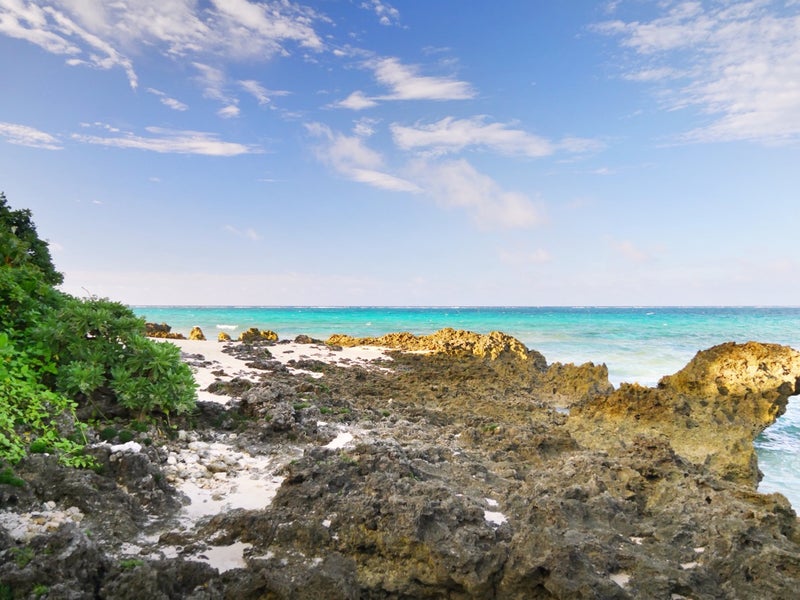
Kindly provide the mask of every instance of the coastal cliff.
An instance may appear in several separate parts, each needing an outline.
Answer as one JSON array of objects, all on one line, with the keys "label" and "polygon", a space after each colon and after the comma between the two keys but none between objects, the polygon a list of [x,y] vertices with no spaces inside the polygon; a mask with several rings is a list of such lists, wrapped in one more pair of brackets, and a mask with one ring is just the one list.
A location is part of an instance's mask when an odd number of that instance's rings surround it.
[{"label": "coastal cliff", "polygon": [[[196,414],[174,420],[175,435],[146,431],[152,444],[135,451],[97,446],[101,473],[67,470],[39,455],[21,465],[22,488],[0,484],[0,505],[9,514],[34,511],[43,502],[75,507],[81,517],[27,540],[0,531],[0,580],[30,591],[36,579],[49,581],[52,597],[91,598],[224,598],[535,598],[791,598],[800,578],[800,536],[794,511],[783,496],[758,494],[753,438],[783,413],[789,396],[800,392],[800,354],[790,348],[760,343],[724,344],[701,352],[683,369],[651,388],[626,384],[614,390],[604,365],[548,364],[542,355],[501,332],[483,335],[446,329],[428,336],[395,334],[369,339],[334,336],[325,343],[304,337],[292,344],[259,339],[225,345],[225,353],[249,369],[247,376],[221,368],[192,349],[222,347],[218,342],[186,342],[187,359],[199,373],[213,370],[221,403],[201,402]],[[208,511],[187,526],[173,520],[203,507],[180,506],[181,492],[208,488]],[[346,351],[365,344],[395,349],[362,363]],[[238,550],[240,562],[225,568],[202,559],[222,550]],[[236,490],[262,485],[239,506],[224,508]],[[132,544],[136,554],[119,554]]]}]

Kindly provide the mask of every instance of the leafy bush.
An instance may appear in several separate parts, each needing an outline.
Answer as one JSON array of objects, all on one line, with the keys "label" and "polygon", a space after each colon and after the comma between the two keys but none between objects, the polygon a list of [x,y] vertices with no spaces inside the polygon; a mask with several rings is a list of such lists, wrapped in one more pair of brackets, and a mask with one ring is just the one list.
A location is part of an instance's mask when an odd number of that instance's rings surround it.
[{"label": "leafy bush", "polygon": [[172,344],[154,342],[144,337],[144,322],[124,305],[104,299],[79,300],[55,289],[64,279],[53,266],[47,243],[38,237],[29,210],[11,210],[4,195],[0,192],[0,461],[14,464],[31,452],[55,452],[62,463],[73,466],[93,466],[93,461],[83,454],[85,424],[76,419],[76,408],[99,395],[112,398],[129,410],[137,412],[140,419],[149,412],[160,411],[167,414],[186,411],[194,406],[196,386],[189,367],[181,362],[179,349]]},{"label": "leafy bush", "polygon": [[39,335],[50,339],[58,359],[57,389],[72,397],[89,399],[96,393],[111,391],[121,405],[142,417],[149,412],[160,411],[168,414],[185,412],[194,407],[196,386],[190,368],[180,360],[180,350],[172,344],[152,341],[144,336],[144,321],[136,317],[130,309],[119,303],[103,299],[78,300],[71,297],[55,312],[41,330]]}]

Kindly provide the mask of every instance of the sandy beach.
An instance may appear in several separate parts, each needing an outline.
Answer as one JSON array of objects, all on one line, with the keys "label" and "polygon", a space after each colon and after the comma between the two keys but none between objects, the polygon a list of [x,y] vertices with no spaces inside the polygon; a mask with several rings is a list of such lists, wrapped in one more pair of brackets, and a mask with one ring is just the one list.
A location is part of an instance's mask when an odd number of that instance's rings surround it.
[{"label": "sandy beach", "polygon": [[[224,350],[241,342],[221,342],[210,340],[188,340],[170,339],[161,341],[171,343],[179,347],[184,356],[184,360],[191,365],[198,387],[198,400],[227,404],[230,398],[223,395],[209,393],[206,388],[214,382],[230,380],[237,377],[256,382],[264,372],[247,366],[247,362]],[[362,346],[339,348],[333,348],[324,344],[306,344],[285,340],[268,347],[273,359],[281,363],[293,374],[303,374],[315,378],[323,377],[321,373],[291,366],[292,361],[313,360],[340,366],[357,366],[367,367],[379,360],[392,360],[386,353],[390,349],[371,346]],[[197,355],[201,355],[203,359],[198,359]]]}]

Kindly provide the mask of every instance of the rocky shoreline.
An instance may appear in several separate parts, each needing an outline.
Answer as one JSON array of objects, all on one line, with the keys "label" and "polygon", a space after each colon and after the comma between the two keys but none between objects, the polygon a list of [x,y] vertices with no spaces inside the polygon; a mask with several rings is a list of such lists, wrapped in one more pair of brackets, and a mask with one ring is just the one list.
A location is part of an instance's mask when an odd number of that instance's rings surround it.
[{"label": "rocky shoreline", "polygon": [[230,343],[178,341],[202,388],[196,412],[176,420],[138,422],[122,417],[96,435],[90,451],[102,467],[94,471],[63,468],[48,455],[31,455],[0,486],[0,598],[219,599],[294,598],[793,598],[800,578],[800,534],[795,513],[783,495],[756,493],[759,476],[752,441],[783,412],[789,396],[800,392],[800,352],[768,344],[724,344],[699,353],[685,368],[651,388],[629,385],[612,388],[604,365],[549,365],[543,356],[500,332],[484,336],[445,329],[430,336],[393,334],[370,340],[336,336],[325,343],[304,336],[293,342],[260,339]]}]

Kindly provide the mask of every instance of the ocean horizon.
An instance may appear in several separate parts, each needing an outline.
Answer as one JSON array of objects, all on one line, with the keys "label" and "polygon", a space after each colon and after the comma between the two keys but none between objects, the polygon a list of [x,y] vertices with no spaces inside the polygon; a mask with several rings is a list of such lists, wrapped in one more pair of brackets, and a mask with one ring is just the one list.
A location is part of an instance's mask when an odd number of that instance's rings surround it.
[{"label": "ocean horizon", "polygon": [[[273,330],[283,339],[291,339],[301,334],[325,340],[334,333],[343,333],[359,337],[378,336],[392,332],[407,331],[418,335],[432,333],[447,326],[482,333],[501,331],[517,338],[529,348],[541,352],[549,362],[607,364],[610,382],[616,386],[623,382],[654,386],[661,377],[678,371],[699,351],[721,343],[754,341],[787,345],[800,350],[800,306],[406,306],[267,306],[137,305],[130,308],[149,322],[166,323],[175,331],[187,335],[194,325],[201,327],[208,339],[215,339],[222,330],[234,337],[250,327]],[[779,491],[788,497],[795,508],[800,509],[800,399],[792,397],[785,414],[756,440],[760,468],[765,475],[758,489],[766,493]]]}]

